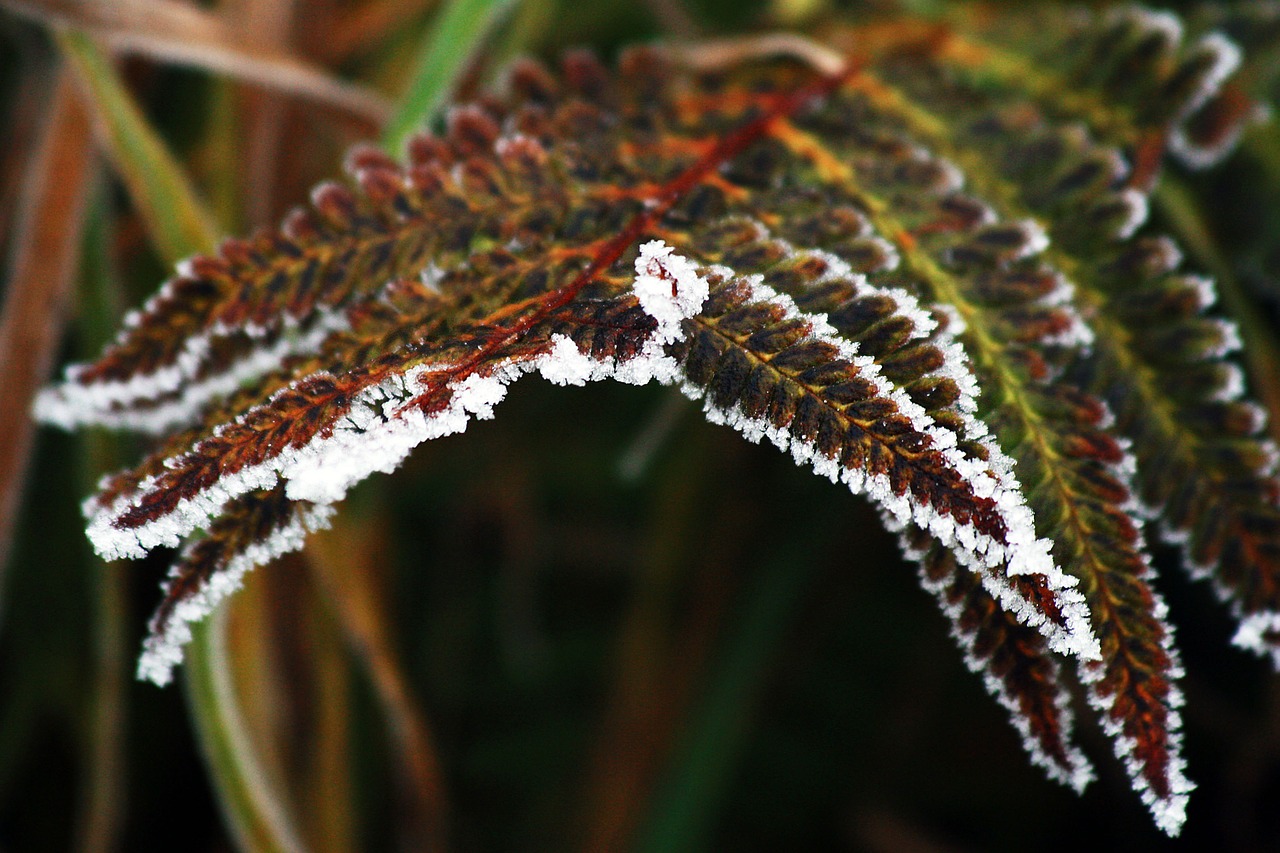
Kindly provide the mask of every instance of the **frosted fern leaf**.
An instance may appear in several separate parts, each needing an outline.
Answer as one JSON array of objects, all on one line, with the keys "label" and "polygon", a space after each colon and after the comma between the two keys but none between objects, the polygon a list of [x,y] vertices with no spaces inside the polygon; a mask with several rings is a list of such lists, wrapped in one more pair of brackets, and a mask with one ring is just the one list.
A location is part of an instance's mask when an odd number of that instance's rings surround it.
[{"label": "frosted fern leaf", "polygon": [[1166,833],[1180,830],[1190,789],[1180,751],[1180,665],[1147,554],[1146,528],[1183,548],[1189,569],[1208,578],[1242,621],[1237,643],[1280,658],[1280,490],[1260,408],[1245,399],[1234,325],[1214,314],[1213,283],[1183,270],[1175,246],[1143,225],[1165,151],[1201,167],[1224,155],[1249,112],[1228,92],[1240,56],[1220,34],[1187,39],[1173,17],[1137,9],[1103,15],[973,17],[965,7],[945,26],[907,21],[827,32],[824,44],[761,40],[719,61],[699,64],[696,51],[630,50],[614,72],[582,52],[566,56],[557,74],[527,60],[514,65],[500,94],[451,110],[446,135],[415,137],[403,165],[366,146],[348,157],[349,183],[327,183],[276,232],[226,242],[215,256],[188,260],[95,362],[73,367],[38,400],[37,415],[67,428],[95,423],[156,433],[157,448],[136,467],[108,476],[85,506],[91,539],[103,557],[139,557],[155,547],[181,547],[138,672],[164,684],[195,621],[235,588],[244,572],[300,545],[359,479],[396,468],[415,445],[492,416],[511,381],[532,372],[559,384],[662,381],[701,401],[707,418],[790,453],[797,463],[875,502],[938,599],[969,664],[1010,712],[1033,761],[1076,790],[1093,778],[1089,763],[1070,741],[1071,715],[1059,659],[1071,660],[1134,785]]}]

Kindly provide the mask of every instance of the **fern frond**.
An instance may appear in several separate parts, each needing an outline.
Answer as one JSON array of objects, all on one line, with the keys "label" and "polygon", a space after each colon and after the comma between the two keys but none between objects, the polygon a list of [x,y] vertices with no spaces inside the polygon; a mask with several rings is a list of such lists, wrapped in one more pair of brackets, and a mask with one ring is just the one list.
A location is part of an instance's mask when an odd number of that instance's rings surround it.
[{"label": "fern frond", "polygon": [[149,639],[141,673],[166,681],[187,629],[247,568],[293,546],[362,477],[395,468],[414,446],[489,416],[510,382],[529,372],[566,385],[601,379],[678,384],[713,421],[774,444],[803,465],[872,499],[917,558],[971,665],[1012,714],[1034,762],[1077,789],[1092,773],[1069,739],[1070,713],[1052,651],[1078,656],[1090,701],[1161,829],[1177,834],[1190,790],[1180,752],[1180,666],[1147,553],[1143,529],[1151,519],[1244,618],[1237,641],[1280,656],[1280,494],[1259,408],[1244,400],[1233,325],[1211,314],[1213,285],[1181,272],[1172,242],[1142,234],[1150,189],[1167,150],[1198,166],[1218,157],[1248,113],[1224,87],[1236,53],[1220,35],[1185,44],[1175,18],[1139,10],[1065,17],[1057,10],[994,18],[965,9],[943,24],[893,21],[832,34],[848,64],[824,48],[779,58],[766,49],[684,69],[659,49],[627,52],[616,75],[585,53],[567,56],[558,76],[529,61],[514,67],[506,92],[451,111],[446,136],[413,139],[404,167],[368,147],[350,155],[351,185],[325,184],[282,228],[189,261],[100,357],[42,395],[38,414],[64,426],[92,423],[174,432],[139,466],[108,478],[88,505],[90,538],[105,557],[134,556],[205,534],[185,547]]},{"label": "fern frond", "polygon": [[[1001,225],[994,208],[973,200],[923,207],[920,191],[908,191],[910,170],[858,172],[841,164],[866,162],[856,144],[887,146],[899,138],[898,149],[926,161],[932,157],[915,152],[897,128],[904,115],[882,110],[883,84],[876,83],[870,96],[846,100],[838,135],[827,129],[841,146],[828,155],[800,130],[792,138],[815,161],[839,176],[843,190],[867,211],[879,233],[895,235],[903,263],[897,275],[927,297],[952,304],[967,327],[965,343],[990,408],[986,417],[1001,445],[1012,449],[1042,536],[1055,542],[1054,560],[1079,578],[1102,648],[1103,664],[1086,669],[1096,702],[1123,721],[1110,729],[1140,791],[1155,790],[1152,806],[1161,825],[1172,831],[1180,822],[1189,786],[1182,775],[1177,739],[1179,694],[1173,684],[1179,670],[1168,651],[1169,629],[1156,614],[1154,594],[1144,580],[1151,573],[1128,481],[1133,459],[1104,429],[1110,419],[1102,405],[1082,394],[1064,396],[1052,367],[1094,340],[1092,334],[1072,305],[1074,288],[1040,257],[1049,240],[1030,219]],[[957,205],[977,212],[964,220],[949,214]],[[904,207],[917,217],[913,222],[894,215]]]},{"label": "fern frond", "polygon": [[[1181,546],[1194,575],[1212,578],[1219,593],[1243,620],[1236,643],[1276,656],[1280,531],[1275,447],[1265,437],[1263,411],[1243,398],[1243,370],[1228,357],[1240,346],[1233,324],[1209,314],[1218,301],[1212,281],[1179,272],[1180,254],[1166,239],[1127,240],[1145,216],[1146,202],[1132,187],[1134,176],[1115,151],[1074,130],[1057,128],[1012,110],[1003,97],[997,109],[989,87],[937,88],[933,77],[929,97],[955,120],[984,128],[976,146],[998,171],[971,169],[971,179],[986,192],[1052,223],[1051,236],[1063,251],[1049,253],[1070,271],[1098,335],[1089,357],[1076,369],[1077,379],[1108,402],[1118,418],[1117,429],[1134,441],[1139,496],[1161,518],[1157,527],[1163,539]],[[1185,88],[1181,107],[1167,109],[1166,120],[1192,115],[1197,106],[1215,95],[1203,85]],[[1174,29],[1155,25],[1154,17],[1147,28],[1160,43],[1172,39]],[[1115,20],[1131,28],[1136,18],[1127,14]],[[1237,115],[1231,135],[1236,134],[1244,113]]]}]

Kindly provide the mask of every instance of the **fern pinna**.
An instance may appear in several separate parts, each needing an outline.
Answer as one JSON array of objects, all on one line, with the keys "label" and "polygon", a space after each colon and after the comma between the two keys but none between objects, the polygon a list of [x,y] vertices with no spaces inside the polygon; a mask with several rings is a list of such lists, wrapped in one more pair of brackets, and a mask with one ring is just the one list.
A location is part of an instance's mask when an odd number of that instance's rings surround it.
[{"label": "fern pinna", "polygon": [[413,138],[403,166],[369,146],[349,155],[350,182],[325,184],[278,231],[225,242],[216,256],[191,258],[94,363],[76,366],[38,401],[38,416],[65,427],[99,423],[163,435],[157,449],[136,467],[107,477],[86,507],[90,537],[104,558],[137,557],[158,546],[181,547],[140,663],[140,676],[167,683],[190,628],[253,567],[300,546],[356,481],[396,467],[415,445],[490,416],[512,381],[530,372],[565,385],[606,378],[676,384],[715,421],[790,453],[800,464],[875,501],[949,618],[969,664],[1011,714],[1035,763],[1079,790],[1094,773],[1071,739],[1071,706],[1060,661],[1070,659],[1117,753],[1162,830],[1178,833],[1190,789],[1180,751],[1178,658],[1147,554],[1147,534],[1180,546],[1192,574],[1208,578],[1241,621],[1235,643],[1280,661],[1280,530],[1275,460],[1260,408],[1244,399],[1235,326],[1214,314],[1213,282],[1184,271],[1174,242],[1142,227],[1165,152],[1201,167],[1223,155],[1253,108],[1229,79],[1240,57],[1220,34],[1185,37],[1173,16],[1129,8],[1098,17],[1057,11],[1015,16],[960,12],[945,23],[889,22],[826,30],[823,43],[767,37],[689,49],[643,48],[624,53],[613,72],[587,53],[568,54],[555,72],[527,60],[512,67],[500,93],[451,109],[445,135]]}]

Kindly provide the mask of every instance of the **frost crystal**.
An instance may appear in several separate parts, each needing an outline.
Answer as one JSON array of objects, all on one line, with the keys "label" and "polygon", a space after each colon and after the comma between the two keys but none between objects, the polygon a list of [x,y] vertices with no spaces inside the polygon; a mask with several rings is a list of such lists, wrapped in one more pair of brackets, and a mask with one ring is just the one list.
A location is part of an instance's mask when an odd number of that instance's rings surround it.
[{"label": "frost crystal", "polygon": [[1264,611],[1252,614],[1241,620],[1239,627],[1232,640],[1237,647],[1261,654],[1270,654],[1275,668],[1280,669],[1280,646],[1276,645],[1273,638],[1280,634],[1280,612]]},{"label": "frost crystal", "polygon": [[658,321],[657,338],[663,343],[670,343],[681,338],[680,321],[697,313],[708,296],[709,286],[705,278],[701,277],[693,263],[685,257],[675,254],[672,248],[660,240],[653,240],[642,245],[635,263],[636,276],[634,290],[642,308]]},{"label": "frost crystal", "polygon": [[1146,222],[1149,215],[1149,202],[1145,194],[1133,188],[1125,188],[1117,196],[1126,207],[1128,215],[1124,221],[1117,227],[1116,237],[1121,240],[1125,240],[1131,237]]}]

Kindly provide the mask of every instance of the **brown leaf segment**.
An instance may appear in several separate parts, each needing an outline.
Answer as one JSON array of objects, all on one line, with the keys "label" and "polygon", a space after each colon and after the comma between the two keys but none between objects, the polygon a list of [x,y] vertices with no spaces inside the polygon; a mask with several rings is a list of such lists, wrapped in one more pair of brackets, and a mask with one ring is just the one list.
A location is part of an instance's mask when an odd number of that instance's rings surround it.
[{"label": "brown leaf segment", "polygon": [[950,623],[952,634],[960,645],[970,670],[983,676],[985,688],[1010,712],[1013,722],[1032,761],[1046,770],[1050,777],[1080,792],[1095,778],[1091,764],[1071,741],[1073,721],[1069,692],[1062,682],[1059,664],[1050,653],[1041,635],[1018,622],[978,583],[974,575],[961,569],[950,552],[935,545],[923,531],[911,530],[903,533],[903,549],[910,556],[919,559],[922,584],[933,593]]},{"label": "brown leaf segment", "polygon": [[182,550],[164,585],[164,598],[150,621],[148,637],[138,667],[139,676],[163,685],[170,680],[173,667],[181,661],[181,649],[191,638],[189,624],[203,618],[219,600],[238,589],[246,572],[283,554],[301,548],[305,535],[326,525],[332,509],[301,501],[287,499],[283,483],[271,488],[248,493],[229,503],[201,538],[194,539]]}]

